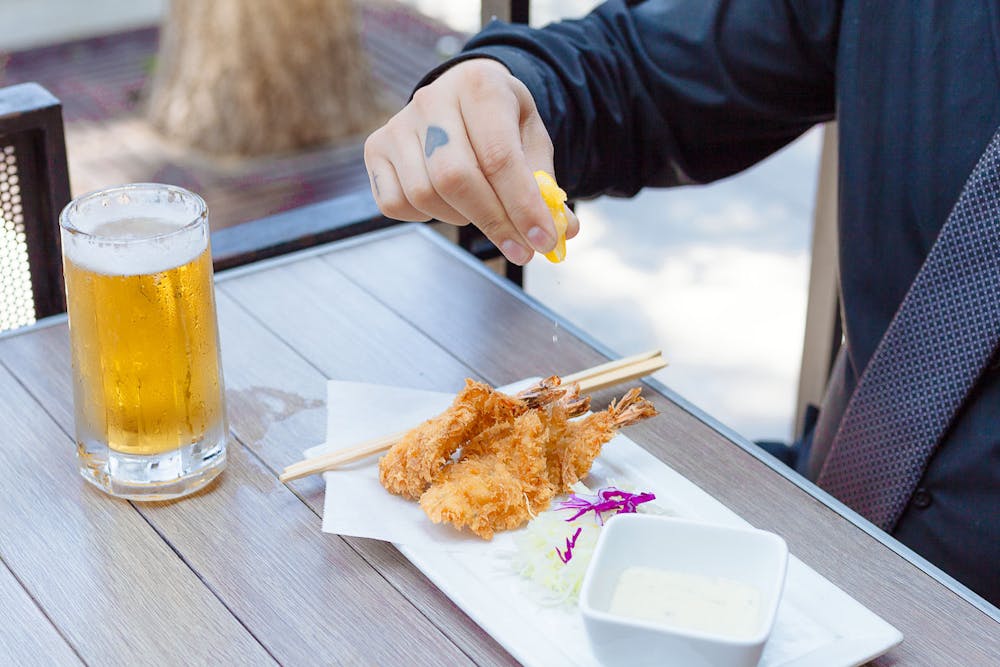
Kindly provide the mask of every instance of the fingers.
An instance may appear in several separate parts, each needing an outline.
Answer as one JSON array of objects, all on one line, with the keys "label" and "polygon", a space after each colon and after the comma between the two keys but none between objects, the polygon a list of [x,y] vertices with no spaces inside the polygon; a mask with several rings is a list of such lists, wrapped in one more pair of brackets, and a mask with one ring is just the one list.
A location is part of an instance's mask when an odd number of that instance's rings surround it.
[{"label": "fingers", "polygon": [[[460,108],[467,134],[480,170],[500,201],[512,226],[537,252],[548,252],[556,245],[555,227],[548,210],[539,194],[522,136],[523,129],[529,147],[539,154],[537,131],[535,123],[523,124],[521,105],[525,101],[509,88],[506,97],[493,90],[484,90],[481,83],[479,88],[472,88],[467,95],[460,98]],[[491,231],[483,229],[485,233],[496,243]],[[533,112],[534,107],[528,94],[528,101]],[[546,168],[541,164],[534,168]],[[551,157],[548,162],[551,171]]]},{"label": "fingers", "polygon": [[417,136],[413,134],[401,139],[398,143],[400,149],[395,161],[395,166],[399,181],[406,198],[414,208],[435,219],[455,225],[465,225],[470,221],[441,198],[426,169],[422,158],[423,148]]},{"label": "fingers", "polygon": [[431,216],[419,210],[411,204],[404,193],[395,168],[389,156],[393,154],[391,150],[392,142],[390,124],[375,131],[366,139],[364,147],[364,159],[368,173],[371,190],[376,203],[384,216],[394,219],[408,221],[427,221]]},{"label": "fingers", "polygon": [[[401,220],[416,221],[425,221],[433,218],[459,226],[468,224],[468,220],[440,198],[425,169],[421,155],[422,144],[412,130],[412,123],[401,122],[381,128],[371,135],[365,142],[365,159],[372,191],[380,210],[388,217]],[[404,109],[397,117],[406,114]]]},{"label": "fingers", "polygon": [[[365,141],[365,158],[372,190],[381,211],[388,216],[404,220],[424,220],[434,218],[458,225],[474,222],[511,262],[523,264],[530,260],[535,250],[545,252],[555,247],[556,229],[532,174],[539,169],[552,173],[552,144],[526,87],[497,62],[490,60],[469,60],[450,69],[431,84],[417,91],[411,103]],[[570,219],[569,233],[573,235],[578,227],[574,218]]]},{"label": "fingers", "polygon": [[372,158],[368,165],[368,175],[373,196],[383,214],[392,219],[408,221],[421,222],[429,220],[430,216],[413,207],[404,195],[395,170],[391,163],[381,158]]},{"label": "fingers", "polygon": [[473,221],[510,261],[522,265],[530,260],[533,252],[529,243],[519,232],[507,216],[505,209],[477,164],[477,160],[461,118],[457,113],[441,113],[442,125],[430,125],[425,134],[423,145],[424,167],[432,185],[442,200],[466,219]]}]

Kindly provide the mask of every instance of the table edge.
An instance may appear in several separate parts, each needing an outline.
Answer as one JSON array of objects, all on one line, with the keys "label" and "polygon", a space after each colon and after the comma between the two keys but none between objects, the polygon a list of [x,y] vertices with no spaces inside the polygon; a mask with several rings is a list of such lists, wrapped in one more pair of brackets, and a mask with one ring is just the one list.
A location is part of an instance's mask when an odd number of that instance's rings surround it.
[{"label": "table edge", "polygon": [[[879,528],[840,501],[734,430],[689,401],[657,379],[646,377],[644,382],[725,438],[741,448],[787,480],[832,510],[995,621],[1000,623],[1000,610],[982,597],[901,542]],[[622,356],[608,346],[603,344],[521,289],[494,273],[480,261],[459,247],[422,225],[415,223],[388,230],[397,234],[416,233],[425,237],[463,263],[487,278],[509,294],[559,324],[564,329],[601,354],[611,359]]]},{"label": "table edge", "polygon": [[38,319],[33,323],[16,328],[4,331],[0,331],[0,341],[10,338],[16,337],[23,334],[29,334],[33,332],[62,324],[68,320],[67,315],[65,312]]},{"label": "table edge", "polygon": [[[750,454],[788,481],[829,508],[995,621],[1000,623],[1000,609],[888,534],[768,453],[658,380],[645,377],[645,383],[726,439]],[[343,249],[410,234],[421,236],[516,299],[554,322],[600,354],[610,359],[620,355],[518,287],[494,273],[480,261],[422,223],[407,223],[320,245],[218,272],[215,277],[217,284]],[[40,319],[33,324],[0,333],[0,341],[66,323],[67,315],[63,313]]]}]

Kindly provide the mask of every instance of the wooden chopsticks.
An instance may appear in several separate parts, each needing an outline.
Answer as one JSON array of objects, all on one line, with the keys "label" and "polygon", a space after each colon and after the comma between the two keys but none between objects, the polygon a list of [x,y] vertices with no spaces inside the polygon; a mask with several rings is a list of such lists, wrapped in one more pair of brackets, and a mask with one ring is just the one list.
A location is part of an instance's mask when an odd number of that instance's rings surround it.
[{"label": "wooden chopsticks", "polygon": [[[662,358],[660,349],[651,351],[609,362],[562,377],[562,384],[567,385],[578,382],[582,394],[590,393],[648,375],[665,367],[668,363]],[[354,447],[333,452],[302,460],[287,467],[279,477],[281,482],[287,482],[338,467],[373,455],[387,450],[408,431],[402,431],[363,442]]]}]

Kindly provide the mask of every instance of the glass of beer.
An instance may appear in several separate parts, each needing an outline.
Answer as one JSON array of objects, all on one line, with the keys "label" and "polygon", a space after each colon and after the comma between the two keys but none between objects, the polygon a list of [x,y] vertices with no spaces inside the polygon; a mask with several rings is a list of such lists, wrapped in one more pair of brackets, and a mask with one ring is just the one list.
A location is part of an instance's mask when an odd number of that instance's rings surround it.
[{"label": "glass of beer", "polygon": [[192,493],[212,480],[225,467],[227,427],[215,305],[207,206],[201,197],[181,188],[157,184],[131,184],[91,193],[74,200],[62,211],[60,222],[72,357],[76,440],[80,470],[85,479],[111,495],[138,500],[164,500]]}]

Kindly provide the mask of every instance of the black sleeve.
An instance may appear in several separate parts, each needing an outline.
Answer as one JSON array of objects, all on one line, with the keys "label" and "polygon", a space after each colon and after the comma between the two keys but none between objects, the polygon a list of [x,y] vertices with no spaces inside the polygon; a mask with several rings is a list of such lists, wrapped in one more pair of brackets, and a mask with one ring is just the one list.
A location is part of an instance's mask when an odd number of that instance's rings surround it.
[{"label": "black sleeve", "polygon": [[[582,19],[553,24],[540,30],[495,22],[469,41],[459,59],[487,56],[501,62],[530,89],[555,146],[555,169],[560,185],[577,198],[601,194],[632,195],[645,185],[666,186],[713,181],[744,169],[784,146],[816,123],[834,116],[836,46],[841,4],[833,0],[610,0]],[[457,59],[429,74],[427,82]]]}]

